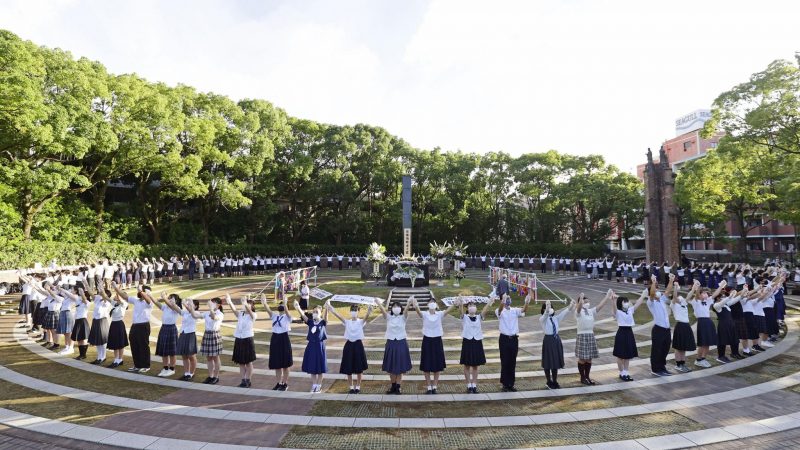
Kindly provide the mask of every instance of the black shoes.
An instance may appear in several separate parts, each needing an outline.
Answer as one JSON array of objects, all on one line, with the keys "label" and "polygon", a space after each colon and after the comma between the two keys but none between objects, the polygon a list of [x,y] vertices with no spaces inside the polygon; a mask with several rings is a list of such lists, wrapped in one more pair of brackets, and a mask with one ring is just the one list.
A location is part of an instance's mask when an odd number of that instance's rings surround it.
[{"label": "black shoes", "polygon": [[511,386],[505,386],[501,389],[503,393],[504,392],[517,392],[517,390],[515,387]]},{"label": "black shoes", "polygon": [[271,389],[274,391],[278,391],[279,389],[282,385],[281,383],[276,383],[276,385]]},{"label": "black shoes", "polygon": [[623,381],[629,382],[630,381],[634,381],[634,380],[631,376],[626,374],[627,375],[619,375],[619,378]]}]

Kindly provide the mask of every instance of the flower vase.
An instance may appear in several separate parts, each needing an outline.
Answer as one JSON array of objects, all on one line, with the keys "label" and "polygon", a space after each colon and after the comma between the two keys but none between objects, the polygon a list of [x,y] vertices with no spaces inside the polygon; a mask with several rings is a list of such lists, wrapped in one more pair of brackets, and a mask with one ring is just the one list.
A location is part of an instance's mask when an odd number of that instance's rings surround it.
[{"label": "flower vase", "polygon": [[456,279],[453,284],[453,287],[460,287],[460,284],[458,279]]}]

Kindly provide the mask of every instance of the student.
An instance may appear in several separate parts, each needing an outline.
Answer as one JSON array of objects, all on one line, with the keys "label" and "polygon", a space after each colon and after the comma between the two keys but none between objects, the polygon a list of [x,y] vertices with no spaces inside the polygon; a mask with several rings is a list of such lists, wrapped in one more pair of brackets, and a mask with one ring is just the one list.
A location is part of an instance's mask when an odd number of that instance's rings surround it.
[{"label": "student", "polygon": [[[346,341],[342,353],[342,358],[339,372],[346,375],[350,386],[349,394],[359,394],[362,377],[362,373],[367,370],[368,366],[366,354],[363,343],[364,335],[364,329],[367,324],[372,312],[373,305],[369,305],[364,319],[358,319],[359,309],[358,303],[350,305],[350,317],[347,319],[343,318],[329,303],[328,308],[331,313],[342,322],[345,328],[344,333],[344,337]],[[356,383],[353,382],[353,375],[356,375]]]},{"label": "student", "polygon": [[525,316],[531,299],[530,292],[525,298],[523,308],[511,308],[511,298],[506,294],[502,299],[502,303],[499,308],[495,310],[495,314],[498,319],[499,329],[500,334],[499,339],[499,348],[501,364],[501,371],[500,380],[503,392],[516,392],[515,383],[515,377],[516,361],[518,353],[519,341],[518,337],[519,333],[519,318]]},{"label": "student", "polygon": [[77,288],[77,295],[64,291],[65,294],[69,294],[72,298],[76,305],[74,324],[72,328],[70,336],[71,342],[78,342],[79,354],[76,359],[80,360],[85,359],[88,346],[86,341],[89,333],[89,324],[87,319],[88,313],[88,302],[86,294],[82,288]]},{"label": "student", "polygon": [[[300,295],[300,302],[299,300],[300,308],[304,311],[308,311],[308,304],[310,295],[310,291],[308,286],[305,280],[300,281],[300,287],[299,291]],[[305,316],[300,316],[297,321],[299,323],[304,323],[308,318]]]},{"label": "student", "polygon": [[[678,282],[673,282],[667,289],[665,294],[668,298],[670,294],[670,289],[672,289],[672,299],[670,306],[676,323],[672,339],[672,348],[675,349],[675,356],[676,370],[682,373],[686,373],[692,371],[686,365],[686,351],[693,351],[697,349],[695,338],[691,327],[689,323],[689,316],[687,299],[679,295],[679,286]],[[690,299],[694,296],[694,289],[688,293]],[[694,307],[696,317],[698,312],[698,307]],[[701,313],[704,308],[702,305],[699,309]],[[698,335],[699,333],[699,324],[698,326]]]},{"label": "student", "polygon": [[386,321],[386,331],[385,335],[386,341],[382,366],[382,371],[389,373],[392,384],[390,389],[385,393],[390,394],[399,395],[402,393],[401,388],[402,378],[403,374],[411,370],[412,367],[409,348],[406,338],[406,326],[409,308],[417,303],[413,296],[408,299],[408,307],[404,310],[398,302],[393,302],[391,306],[390,313],[388,313],[380,302],[376,303]]},{"label": "student", "polygon": [[174,375],[175,371],[178,333],[177,328],[177,320],[181,313],[182,301],[180,297],[176,294],[171,294],[167,297],[163,290],[161,294],[162,325],[158,334],[155,354],[162,357],[163,368],[157,377],[168,377]]},{"label": "student", "polygon": [[204,318],[205,330],[201,343],[200,354],[207,357],[208,376],[202,383],[215,385],[219,382],[220,360],[220,354],[222,350],[222,339],[220,333],[221,326],[224,316],[222,302],[219,297],[214,297],[207,302],[208,309],[210,310],[201,314],[194,310],[190,311],[195,319]]},{"label": "student", "polygon": [[246,296],[241,297],[241,309],[238,309],[234,304],[229,294],[226,294],[226,302],[230,308],[237,317],[237,325],[233,335],[235,339],[232,360],[235,363],[239,365],[240,370],[241,382],[238,387],[243,388],[247,388],[251,387],[251,379],[253,371],[253,363],[256,359],[256,355],[254,343],[254,332],[253,328],[257,315],[255,311],[255,305],[254,301]]},{"label": "student", "polygon": [[193,378],[196,370],[197,362],[196,319],[191,312],[199,308],[199,300],[187,299],[187,302],[182,302],[181,309],[181,330],[177,340],[176,353],[181,355],[182,363],[184,370],[184,374],[181,380],[190,382]]},{"label": "student", "polygon": [[610,300],[616,300],[617,297],[613,290],[609,289],[602,301],[595,307],[591,307],[590,301],[581,292],[576,307],[575,314],[577,325],[577,332],[575,346],[575,355],[578,360],[578,368],[581,379],[581,383],[585,385],[594,385],[597,383],[590,378],[590,372],[592,364],[592,360],[599,357],[599,351],[594,333],[595,315]]},{"label": "student", "polygon": [[277,382],[272,390],[281,391],[286,391],[288,388],[288,382],[290,369],[293,365],[292,350],[289,332],[291,329],[291,320],[287,311],[286,300],[279,304],[276,312],[272,311],[267,303],[266,296],[262,294],[261,298],[261,302],[264,306],[270,318],[272,325],[272,331],[269,350],[268,369],[274,370]]},{"label": "student", "polygon": [[560,321],[574,308],[575,304],[574,300],[566,307],[556,313],[552,307],[550,299],[542,305],[539,321],[544,333],[541,364],[547,380],[547,387],[550,389],[561,389],[557,379],[559,369],[563,369],[564,365],[563,345],[558,334]]},{"label": "student", "polygon": [[477,305],[472,301],[467,304],[467,314],[464,313],[464,304],[459,300],[458,304],[460,311],[460,317],[462,321],[462,345],[459,363],[463,365],[465,378],[467,385],[467,393],[477,394],[478,367],[486,364],[486,359],[483,344],[482,324],[485,319],[487,313],[496,300],[493,297],[484,307],[480,313],[477,312]]},{"label": "student", "polygon": [[631,305],[629,299],[624,296],[619,296],[616,300],[616,309],[613,313],[618,324],[618,329],[615,336],[615,341],[612,354],[617,358],[617,363],[619,371],[619,378],[623,381],[634,381],[628,371],[630,360],[638,356],[638,350],[632,329],[635,325],[634,316],[635,311],[644,301],[648,294],[648,289],[644,288],[640,297],[634,305]]},{"label": "student", "polygon": [[[657,284],[657,276],[651,276],[651,282],[649,296],[647,303],[648,308],[653,318],[654,324],[651,330],[651,352],[650,357],[651,369],[651,373],[657,376],[668,376],[672,374],[666,369],[666,360],[671,344],[669,313],[668,305],[669,301],[668,297],[656,290]],[[666,292],[670,292],[674,284],[675,274],[669,274]]]},{"label": "student", "polygon": [[422,320],[422,326],[423,338],[421,346],[420,371],[423,371],[427,384],[427,390],[426,394],[438,394],[438,383],[440,372],[446,368],[446,363],[442,338],[443,334],[442,319],[456,306],[452,304],[444,311],[437,311],[438,305],[432,297],[428,303],[428,310],[425,314],[421,313],[420,309],[416,301],[414,307],[418,315]]},{"label": "student", "polygon": [[61,355],[72,354],[74,351],[71,335],[75,322],[75,314],[72,308],[76,303],[79,297],[76,295],[77,291],[72,286],[69,291],[59,287],[59,292],[63,300],[60,307],[58,325],[56,333],[64,337],[65,347],[58,353]]},{"label": "student", "polygon": [[[113,305],[110,300],[111,292],[103,287],[99,292],[103,293],[94,295],[93,300],[94,307],[93,312],[93,318],[89,333],[88,344],[96,347],[97,353],[97,359],[91,364],[100,364],[102,354],[105,359],[105,351],[109,336],[110,314]],[[77,357],[81,359],[85,359],[87,351],[83,350],[83,358]]]},{"label": "student", "polygon": [[[116,298],[110,310],[110,318],[111,322],[109,327],[107,348],[114,351],[114,360],[107,368],[115,368],[123,365],[124,348],[129,345],[128,335],[126,331],[125,324],[123,320],[129,305],[124,296],[117,293]],[[106,347],[97,345],[98,354],[97,359],[93,364],[102,364],[105,358]],[[104,299],[110,303],[110,299],[105,295],[111,291],[101,287],[100,292]]]},{"label": "student", "polygon": [[[315,307],[310,318],[305,322],[308,327],[307,341],[308,341],[304,354],[302,366],[302,371],[312,376],[312,382],[311,393],[317,393],[321,391],[324,373],[327,373],[327,361],[325,345],[327,338],[326,327],[329,302],[325,304],[324,310],[319,306]],[[294,306],[302,317],[306,317],[306,312],[300,308],[299,302],[295,301]]]},{"label": "student", "polygon": [[[150,369],[151,359],[151,353],[149,344],[150,330],[150,320],[154,301],[151,295],[149,286],[140,286],[136,297],[130,296],[127,300],[129,304],[133,305],[133,318],[132,325],[129,331],[129,339],[133,362],[133,366],[127,370],[130,372],[137,372],[141,374],[147,373]],[[112,283],[112,286],[119,296],[124,297],[127,295],[123,292],[116,283]]]},{"label": "student", "polygon": [[25,319],[25,327],[28,329],[32,328],[32,316],[33,310],[32,305],[33,295],[33,290],[32,281],[27,277],[23,275],[19,271],[19,277],[21,284],[21,291],[22,295],[20,299],[18,310],[18,314],[23,315]]},{"label": "student", "polygon": [[44,318],[43,324],[43,328],[46,334],[47,344],[50,350],[54,350],[59,347],[57,333],[59,325],[59,315],[64,299],[61,295],[58,295],[57,288],[47,283],[44,286],[48,293],[48,297],[45,301],[47,305],[47,312]]},{"label": "student", "polygon": [[[709,295],[707,288],[701,288],[699,282],[695,282],[688,298],[693,309],[697,322],[697,357],[694,365],[701,367],[711,367],[706,359],[709,352],[710,346],[717,345],[717,332],[713,322],[710,318],[710,309],[728,282],[723,281],[713,294]],[[697,298],[699,290],[699,301]],[[730,362],[722,360],[721,362]]]},{"label": "student", "polygon": [[726,351],[726,347],[730,347],[732,357],[739,359],[745,358],[738,352],[738,343],[735,326],[731,312],[731,305],[740,302],[742,298],[748,294],[748,289],[746,284],[739,293],[732,291],[729,296],[721,297],[720,300],[715,302],[713,306],[718,318],[717,333],[717,339],[718,361],[725,363],[730,361],[725,355]]}]

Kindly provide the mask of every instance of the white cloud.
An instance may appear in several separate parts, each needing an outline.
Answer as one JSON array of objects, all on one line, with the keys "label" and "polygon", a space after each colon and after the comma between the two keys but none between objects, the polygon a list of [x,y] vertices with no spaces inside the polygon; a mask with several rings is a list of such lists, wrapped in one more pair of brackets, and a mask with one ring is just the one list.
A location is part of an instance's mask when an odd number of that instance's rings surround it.
[{"label": "white cloud", "polygon": [[778,58],[790,58],[800,46],[796,17],[800,17],[800,3],[780,0],[766,5],[742,1],[672,2],[608,1],[503,1],[416,0],[401,3],[355,0],[341,2],[309,1],[170,1],[104,2],[84,0],[38,1],[24,0],[0,3],[0,26],[43,45],[61,47],[102,62],[114,73],[135,72],[148,78],[173,84],[180,82],[236,97],[265,97],[295,116],[334,123],[369,123],[382,126],[417,146],[474,151],[503,150],[515,154],[552,149],[578,154],[599,153],[628,171],[644,159],[644,151],[673,136],[673,119],[689,111],[709,106],[716,96]]}]

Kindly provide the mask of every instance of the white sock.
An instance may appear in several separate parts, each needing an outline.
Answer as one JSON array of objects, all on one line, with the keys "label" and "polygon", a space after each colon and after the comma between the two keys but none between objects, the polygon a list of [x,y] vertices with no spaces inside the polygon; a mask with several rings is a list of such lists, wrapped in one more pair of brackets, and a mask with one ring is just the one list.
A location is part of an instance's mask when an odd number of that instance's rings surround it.
[{"label": "white sock", "polygon": [[432,386],[430,385],[428,385],[427,388],[427,390],[432,390]]},{"label": "white sock", "polygon": [[350,389],[352,390],[355,389],[354,385],[350,385]]}]

